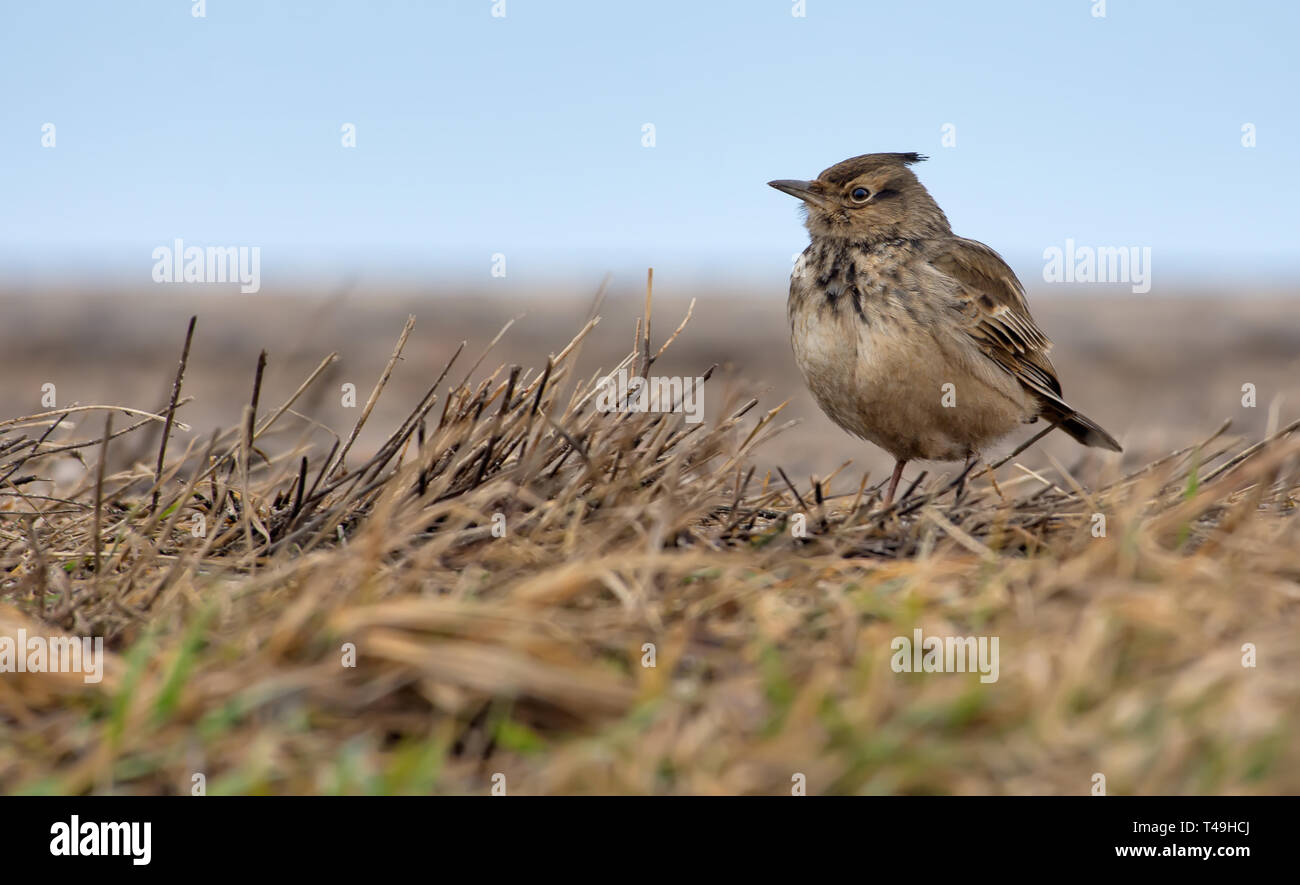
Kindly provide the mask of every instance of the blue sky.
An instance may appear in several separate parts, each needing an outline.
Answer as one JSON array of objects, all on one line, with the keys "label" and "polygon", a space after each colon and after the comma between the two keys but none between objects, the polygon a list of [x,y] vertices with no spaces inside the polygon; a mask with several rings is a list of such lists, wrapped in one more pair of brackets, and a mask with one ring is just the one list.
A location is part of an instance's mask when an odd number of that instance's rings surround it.
[{"label": "blue sky", "polygon": [[[1041,273],[1043,248],[1064,243],[1151,246],[1157,279],[1296,278],[1300,85],[1292,42],[1300,27],[1300,4],[1108,0],[1105,18],[1093,17],[1094,0],[916,3],[806,1],[806,17],[792,16],[793,0],[691,3],[506,0],[506,17],[492,17],[492,0],[444,2],[208,0],[205,18],[194,18],[189,0],[147,2],[4,4],[0,27],[0,280],[44,277],[66,272],[117,274],[148,282],[152,249],[180,237],[196,245],[260,245],[264,280],[348,272],[487,277],[492,253],[505,253],[511,284],[610,272],[742,280],[782,273],[806,240],[793,199],[764,186],[768,179],[805,177],[858,152],[917,150],[932,158],[915,169],[947,212],[957,232],[992,244],[1026,277]],[[356,124],[356,148],[341,147],[342,124]],[[42,124],[55,123],[56,147],[41,147]],[[1256,126],[1256,147],[1241,146],[1245,123]],[[644,123],[655,124],[655,147],[641,146]],[[943,124],[955,126],[956,146],[940,143]]]}]

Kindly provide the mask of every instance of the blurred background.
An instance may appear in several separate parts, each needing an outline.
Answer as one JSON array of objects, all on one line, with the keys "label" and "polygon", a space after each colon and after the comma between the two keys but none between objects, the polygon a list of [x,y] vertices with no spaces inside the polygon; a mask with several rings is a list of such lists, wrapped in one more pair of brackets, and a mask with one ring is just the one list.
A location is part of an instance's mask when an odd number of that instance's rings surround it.
[{"label": "blurred background", "polygon": [[[720,418],[724,390],[751,390],[802,423],[772,443],[759,462],[823,476],[847,458],[878,475],[889,459],[834,427],[806,394],[791,358],[784,312],[789,267],[808,241],[794,200],[765,186],[773,178],[808,178],[845,157],[873,151],[920,151],[931,158],[915,168],[958,232],[1001,251],[1023,281],[1070,400],[1121,439],[1133,464],[1205,437],[1226,417],[1250,435],[1295,412],[1300,386],[1297,80],[1291,37],[1300,23],[1294,3],[1128,2],[871,3],[787,0],[685,4],[457,0],[453,2],[159,2],[7,5],[0,16],[0,419],[42,411],[43,384],[55,384],[58,405],[107,402],[154,410],[164,406],[189,315],[200,317],[184,392],[197,398],[182,414],[198,435],[239,420],[260,348],[270,351],[264,403],[279,404],[329,351],[339,351],[328,390],[353,382],[363,405],[409,313],[418,319],[405,356],[356,451],[363,452],[407,413],[461,339],[473,359],[508,319],[521,316],[483,365],[540,365],[581,327],[597,291],[606,284],[604,319],[583,354],[586,368],[610,367],[630,346],[649,267],[655,267],[655,343],[670,333],[695,298],[695,317],[657,372],[694,376],[719,363],[705,417]],[[184,245],[258,250],[258,292],[227,282],[156,282],[157,248]],[[1051,250],[1136,249],[1150,278],[1063,282],[1046,272]],[[312,404],[311,415],[346,435],[357,414],[331,392]],[[1070,464],[1083,453],[1065,438],[1046,447]],[[1242,405],[1244,384],[1254,385],[1256,406]]]}]

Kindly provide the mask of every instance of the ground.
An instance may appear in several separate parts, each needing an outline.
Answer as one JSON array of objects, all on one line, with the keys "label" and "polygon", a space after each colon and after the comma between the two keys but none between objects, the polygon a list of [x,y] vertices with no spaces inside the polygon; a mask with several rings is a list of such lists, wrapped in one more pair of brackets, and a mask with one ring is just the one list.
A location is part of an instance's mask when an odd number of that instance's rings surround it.
[{"label": "ground", "polygon": [[[909,468],[909,495],[885,512],[876,505],[888,458],[835,429],[816,409],[793,371],[780,298],[670,292],[654,300],[650,355],[672,335],[694,294],[695,314],[650,373],[709,377],[704,420],[595,410],[594,372],[645,366],[640,299],[612,295],[588,326],[589,298],[519,304],[407,294],[277,297],[54,296],[5,305],[26,318],[1,330],[0,422],[0,439],[0,635],[103,636],[107,654],[101,682],[66,673],[0,674],[0,792],[82,793],[401,793],[1002,793],[1268,793],[1300,790],[1297,600],[1300,596],[1300,444],[1293,433],[1297,343],[1292,302],[1275,299],[1033,299],[1069,398],[1126,444],[1122,460],[1055,437],[958,486],[952,464]],[[917,631],[945,642],[997,639],[997,668],[911,672],[897,649]],[[189,315],[199,316],[161,481],[154,482],[161,422],[113,410],[113,437],[100,480],[105,415],[109,404],[165,415]],[[416,323],[343,463],[326,463],[336,434],[346,444],[410,316]],[[247,420],[260,350],[268,354],[251,426]],[[501,325],[524,315],[475,366]]]}]

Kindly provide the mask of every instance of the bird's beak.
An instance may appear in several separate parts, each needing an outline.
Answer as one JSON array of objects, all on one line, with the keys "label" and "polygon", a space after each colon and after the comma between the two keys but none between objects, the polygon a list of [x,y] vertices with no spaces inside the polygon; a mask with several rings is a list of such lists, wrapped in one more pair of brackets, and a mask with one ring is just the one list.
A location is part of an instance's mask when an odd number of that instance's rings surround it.
[{"label": "bird's beak", "polygon": [[775,180],[768,182],[769,186],[816,206],[824,206],[825,202],[820,194],[816,193],[813,189],[815,182],[803,180]]}]

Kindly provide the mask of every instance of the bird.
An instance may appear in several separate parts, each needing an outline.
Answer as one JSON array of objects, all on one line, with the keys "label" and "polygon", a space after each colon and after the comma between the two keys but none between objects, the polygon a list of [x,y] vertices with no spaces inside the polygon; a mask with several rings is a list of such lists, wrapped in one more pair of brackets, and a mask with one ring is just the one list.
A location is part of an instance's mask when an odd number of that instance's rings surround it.
[{"label": "bird", "polygon": [[985,448],[1018,428],[1042,417],[1084,445],[1122,452],[1121,446],[1106,430],[1067,403],[1049,355],[1051,342],[1032,319],[1020,280],[996,251],[980,242],[955,235],[944,212],[909,167],[928,158],[919,153],[868,153],[836,163],[811,180],[773,180],[768,185],[800,200],[811,242],[796,261],[791,276],[787,308],[794,358],[813,396],[826,415],[841,428],[884,449],[896,460],[882,508],[890,508],[905,465],[911,460],[966,461],[968,472]]}]

